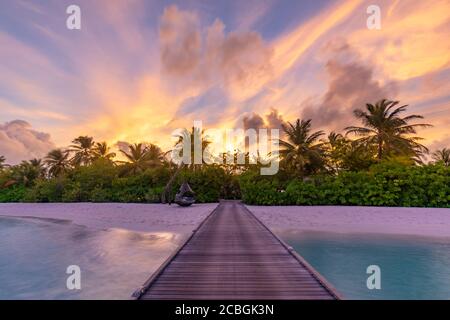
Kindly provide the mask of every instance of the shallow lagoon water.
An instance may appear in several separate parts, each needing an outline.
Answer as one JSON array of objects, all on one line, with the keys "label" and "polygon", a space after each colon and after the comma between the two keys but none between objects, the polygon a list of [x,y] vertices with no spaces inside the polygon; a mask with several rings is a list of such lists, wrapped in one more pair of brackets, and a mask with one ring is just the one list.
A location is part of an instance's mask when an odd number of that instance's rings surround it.
[{"label": "shallow lagoon water", "polygon": [[[442,238],[429,238],[410,236],[397,236],[370,234],[344,234],[324,232],[307,232],[281,231],[276,233],[284,240],[292,246],[347,299],[450,299],[450,239]],[[381,270],[381,290],[368,290],[366,283],[369,276],[366,272],[368,265],[378,265]]]},{"label": "shallow lagoon water", "polygon": [[[93,230],[60,220],[24,219],[0,217],[0,299],[129,299],[134,290],[144,283],[147,279],[176,248],[182,236],[171,233],[139,233],[120,229],[104,230]],[[66,270],[69,265],[78,265],[81,269],[81,290],[67,290],[66,285],[67,276]]]},{"label": "shallow lagoon water", "polygon": [[[65,221],[23,218],[0,217],[0,299],[129,299],[131,295],[161,264],[175,249],[185,235],[164,232],[140,233],[120,229],[94,230]],[[440,238],[425,238],[410,236],[394,236],[370,234],[345,234],[316,232],[278,231],[278,235],[291,245],[348,299],[450,299],[450,239]],[[69,265],[78,265],[81,269],[81,290],[67,290],[66,285],[66,270]],[[369,290],[366,286],[366,268],[370,265],[378,265],[381,269],[381,290]]]}]

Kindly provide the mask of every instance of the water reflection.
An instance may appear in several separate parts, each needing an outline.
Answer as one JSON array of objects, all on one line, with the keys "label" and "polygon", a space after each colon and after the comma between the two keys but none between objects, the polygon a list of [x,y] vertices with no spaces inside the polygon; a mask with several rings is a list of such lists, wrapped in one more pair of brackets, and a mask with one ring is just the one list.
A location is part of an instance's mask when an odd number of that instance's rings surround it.
[{"label": "water reflection", "polygon": [[[118,229],[96,231],[69,223],[64,223],[38,219],[2,218],[0,220],[0,299],[128,299],[133,291],[145,281],[175,249],[185,235],[170,233],[141,233]],[[82,291],[70,291],[66,289],[66,268],[70,265],[77,265],[81,267],[82,276],[81,281]]]}]

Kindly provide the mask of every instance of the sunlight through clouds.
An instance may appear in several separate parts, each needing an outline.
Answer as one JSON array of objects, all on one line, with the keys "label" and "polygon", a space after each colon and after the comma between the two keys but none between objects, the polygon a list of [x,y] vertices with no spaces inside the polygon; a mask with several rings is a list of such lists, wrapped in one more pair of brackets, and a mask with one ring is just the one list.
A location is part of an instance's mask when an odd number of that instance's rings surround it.
[{"label": "sunlight through clouds", "polygon": [[[23,119],[49,134],[57,146],[65,146],[78,134],[87,134],[110,143],[147,141],[159,144],[164,150],[173,146],[170,134],[175,128],[192,126],[193,120],[201,120],[210,127],[243,126],[243,121],[255,114],[263,116],[274,110],[287,122],[299,117],[312,117],[315,126],[328,130],[342,130],[340,119],[348,119],[353,108],[369,99],[387,98],[398,99],[407,104],[416,112],[428,115],[436,127],[422,132],[429,142],[435,141],[438,132],[448,132],[448,125],[441,118],[450,108],[449,85],[449,69],[450,3],[446,1],[380,1],[382,30],[367,30],[366,23],[368,2],[358,0],[319,2],[314,5],[314,14],[284,17],[281,8],[292,5],[286,0],[259,2],[255,10],[244,10],[244,4],[219,2],[202,6],[195,3],[133,0],[125,2],[93,1],[79,0],[83,19],[83,30],[71,31],[64,29],[65,4],[58,1],[39,2],[6,0],[0,3],[0,59],[4,62],[0,66],[0,114],[2,122]],[[343,61],[336,61],[326,48],[338,40],[347,45],[349,53]],[[353,95],[351,99],[338,94],[337,85],[346,80],[345,92]],[[359,71],[367,73],[364,81],[357,80]]]}]

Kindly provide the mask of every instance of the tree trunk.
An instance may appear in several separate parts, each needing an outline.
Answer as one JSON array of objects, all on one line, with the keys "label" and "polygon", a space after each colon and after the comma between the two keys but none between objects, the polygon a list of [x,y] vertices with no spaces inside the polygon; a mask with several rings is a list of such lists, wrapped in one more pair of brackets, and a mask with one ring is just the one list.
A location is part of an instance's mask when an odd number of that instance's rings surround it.
[{"label": "tree trunk", "polygon": [[[167,199],[170,205],[171,201],[170,194],[169,193],[176,178],[184,167],[185,165],[186,164],[181,164],[177,169],[173,175],[169,180],[165,187],[163,192],[161,196],[161,201],[163,204],[167,203]],[[168,193],[169,195],[167,198]]]},{"label": "tree trunk", "polygon": [[380,135],[378,137],[378,151],[377,156],[378,160],[381,160],[382,158],[382,153],[383,141]]}]

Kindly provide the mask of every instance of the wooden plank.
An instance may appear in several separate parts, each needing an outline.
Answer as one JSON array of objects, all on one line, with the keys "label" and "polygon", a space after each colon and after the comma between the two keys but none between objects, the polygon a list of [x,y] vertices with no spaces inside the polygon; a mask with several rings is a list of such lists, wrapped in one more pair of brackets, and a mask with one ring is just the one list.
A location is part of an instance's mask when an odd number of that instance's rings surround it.
[{"label": "wooden plank", "polygon": [[196,231],[182,245],[137,292],[136,296],[140,299],[285,299],[340,299],[339,293],[301,257],[273,233],[242,204],[236,201],[223,201],[202,223]]}]

